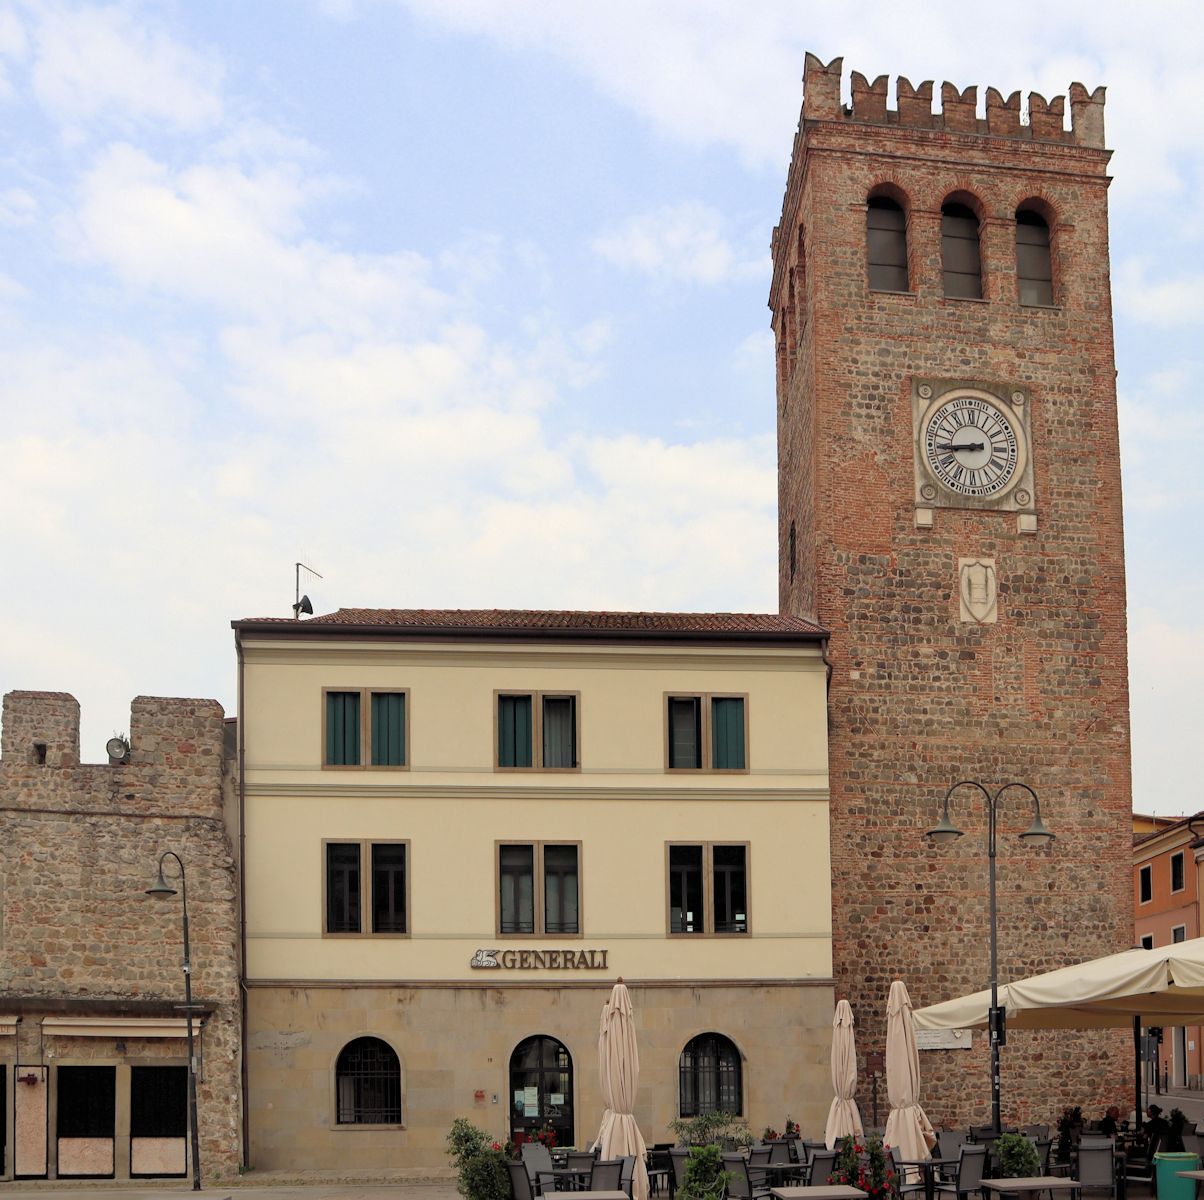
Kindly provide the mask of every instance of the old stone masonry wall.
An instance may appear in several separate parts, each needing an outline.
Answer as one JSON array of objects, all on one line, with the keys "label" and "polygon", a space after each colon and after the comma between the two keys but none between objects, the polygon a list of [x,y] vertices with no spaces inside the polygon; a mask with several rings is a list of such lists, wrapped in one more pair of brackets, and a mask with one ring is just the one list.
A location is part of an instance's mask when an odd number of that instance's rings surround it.
[{"label": "old stone masonry wall", "polygon": [[[139,1066],[187,1063],[186,1046],[179,1029],[183,1002],[181,897],[147,897],[162,852],[173,850],[185,863],[191,938],[193,998],[198,1014],[200,1160],[206,1185],[237,1174],[240,1159],[239,1010],[235,864],[223,817],[223,792],[229,773],[223,709],[213,700],[137,697],[132,704],[128,759],[97,766],[80,764],[79,705],[69,694],[25,691],[4,696],[0,780],[0,915],[0,1029],[0,1061],[18,1081],[7,1090],[5,1122],[13,1132],[3,1176],[60,1177],[76,1174],[130,1175],[130,1070]],[[69,1147],[57,1134],[58,1073],[65,1064],[113,1065],[117,1091],[113,1147],[91,1146],[77,1136]],[[169,858],[165,875],[178,887],[175,863]],[[136,1146],[132,1173],[140,1173]],[[170,1152],[183,1153],[177,1138]]]}]

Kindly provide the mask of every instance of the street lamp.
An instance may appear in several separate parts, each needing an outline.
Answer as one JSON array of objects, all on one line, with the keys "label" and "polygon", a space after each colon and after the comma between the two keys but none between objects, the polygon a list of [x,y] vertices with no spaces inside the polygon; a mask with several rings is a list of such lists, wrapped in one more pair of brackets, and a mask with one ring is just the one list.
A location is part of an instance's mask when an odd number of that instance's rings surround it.
[{"label": "street lamp", "polygon": [[180,893],[182,898],[183,922],[183,969],[185,988],[185,1002],[188,1062],[188,1097],[192,1167],[192,1189],[201,1190],[197,1104],[196,1059],[194,1051],[193,1018],[189,929],[185,872],[183,861],[175,852],[168,850],[161,855],[158,862],[158,876],[156,882],[145,891],[147,895],[162,898],[175,896],[177,891],[164,876],[164,862],[169,857],[175,860],[179,868]]},{"label": "street lamp", "polygon": [[1004,1035],[1004,1013],[998,1005],[997,903],[996,894],[996,820],[999,801],[1005,792],[1018,788],[1028,793],[1032,800],[1034,815],[1030,828],[1020,835],[1021,840],[1035,846],[1045,846],[1056,837],[1042,822],[1038,797],[1030,786],[1016,782],[1005,784],[992,796],[983,785],[975,781],[963,780],[953,785],[945,795],[942,814],[936,826],[924,834],[937,845],[950,843],[963,836],[963,831],[954,826],[949,815],[950,798],[960,787],[976,788],[986,802],[988,821],[987,849],[989,870],[990,1000],[988,1028],[991,1052],[992,1116],[993,1129],[997,1136],[1001,1130],[1000,1077],[999,1051]]}]

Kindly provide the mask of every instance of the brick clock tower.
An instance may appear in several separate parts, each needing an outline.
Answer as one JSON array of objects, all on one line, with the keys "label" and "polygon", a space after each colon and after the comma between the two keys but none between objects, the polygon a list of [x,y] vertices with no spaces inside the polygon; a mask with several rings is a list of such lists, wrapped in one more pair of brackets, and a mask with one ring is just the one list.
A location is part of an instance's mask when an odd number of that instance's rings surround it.
[{"label": "brick clock tower", "polygon": [[[1104,90],[1070,86],[1071,131],[1064,130],[1065,99],[1030,94],[1024,122],[1019,94],[986,90],[985,119],[977,116],[977,89],[942,85],[940,113],[932,112],[932,82],[897,81],[897,110],[888,109],[887,79],[851,74],[852,108],[841,104],[841,64],[806,56],[803,106],[773,250],[771,306],[777,341],[780,599],[782,611],[818,620],[831,631],[830,736],[834,950],[837,993],[854,1004],[862,1052],[881,1048],[889,983],[903,978],[917,1007],[987,986],[988,966],[986,804],[972,788],[955,793],[950,816],[967,835],[951,846],[932,846],[923,835],[938,819],[946,789],[961,779],[978,780],[992,791],[1013,780],[1034,788],[1056,842],[1036,851],[1014,836],[1029,826],[1032,802],[1017,788],[998,805],[1000,981],[1126,948],[1132,944],[1131,815],[1123,540],[1107,229],[1108,152],[1104,147]],[[1132,1102],[1131,1040],[1116,1034],[1011,1032],[1002,1058],[1003,1121],[1051,1121],[1068,1102],[1093,1108]],[[923,1102],[933,1120],[990,1120],[986,1036],[975,1032],[972,1048],[925,1050]]]}]

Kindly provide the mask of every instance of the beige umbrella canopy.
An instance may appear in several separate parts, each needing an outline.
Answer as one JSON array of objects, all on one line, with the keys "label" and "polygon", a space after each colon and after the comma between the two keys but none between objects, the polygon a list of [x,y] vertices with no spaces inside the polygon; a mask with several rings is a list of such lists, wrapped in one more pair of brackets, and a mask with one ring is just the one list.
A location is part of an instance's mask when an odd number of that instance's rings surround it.
[{"label": "beige umbrella canopy", "polygon": [[920,1080],[918,1054],[912,1018],[912,1008],[906,986],[897,979],[891,984],[887,1009],[886,1069],[888,1095],[891,1108],[884,1135],[885,1144],[899,1149],[903,1159],[927,1159],[936,1139],[929,1121],[919,1103]]},{"label": "beige umbrella canopy", "polygon": [[826,1146],[832,1150],[840,1137],[859,1136],[864,1132],[855,1096],[857,1078],[853,1012],[847,1000],[843,999],[838,1002],[834,1015],[831,1057],[831,1072],[835,1096],[830,1107],[825,1134]]},{"label": "beige umbrella canopy", "polygon": [[620,977],[602,1010],[599,1039],[599,1075],[605,1107],[596,1144],[600,1145],[602,1159],[613,1159],[631,1155],[635,1158],[632,1194],[633,1200],[649,1200],[649,1183],[645,1160],[646,1146],[633,1114],[639,1074],[639,1064],[633,1010],[628,990]]},{"label": "beige umbrella canopy", "polygon": [[[1154,949],[1136,948],[999,986],[999,1004],[1006,1009],[1008,1027],[1037,1029],[1112,1028],[1129,1026],[1137,1016],[1146,1027],[1204,1024],[1204,937]],[[915,1026],[925,1029],[969,1028],[986,1024],[991,994],[986,990],[915,1011]]]}]

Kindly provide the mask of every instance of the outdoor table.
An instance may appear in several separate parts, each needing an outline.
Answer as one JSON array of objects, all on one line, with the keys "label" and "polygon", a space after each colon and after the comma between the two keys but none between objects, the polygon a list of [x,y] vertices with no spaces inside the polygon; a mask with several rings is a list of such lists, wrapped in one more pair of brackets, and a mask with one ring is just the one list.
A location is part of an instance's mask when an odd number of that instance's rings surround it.
[{"label": "outdoor table", "polygon": [[597,1191],[585,1191],[574,1193],[573,1200],[628,1200],[626,1192],[619,1190],[599,1190]]},{"label": "outdoor table", "polygon": [[770,1194],[776,1200],[866,1200],[867,1193],[857,1188],[846,1185],[823,1185],[821,1186],[784,1186],[771,1189]]},{"label": "outdoor table", "polygon": [[956,1165],[959,1160],[955,1158],[929,1158],[921,1160],[898,1160],[897,1165],[902,1168],[920,1169],[923,1173],[923,1179],[925,1200],[934,1200],[935,1194],[935,1175],[938,1168],[943,1166]]},{"label": "outdoor table", "polygon": [[1055,1176],[1000,1178],[989,1178],[980,1180],[980,1187],[985,1196],[991,1193],[1032,1193],[1058,1190],[1079,1193],[1082,1186],[1077,1179]]}]

